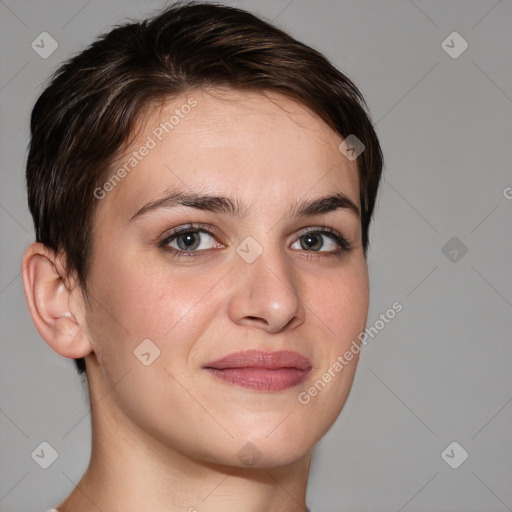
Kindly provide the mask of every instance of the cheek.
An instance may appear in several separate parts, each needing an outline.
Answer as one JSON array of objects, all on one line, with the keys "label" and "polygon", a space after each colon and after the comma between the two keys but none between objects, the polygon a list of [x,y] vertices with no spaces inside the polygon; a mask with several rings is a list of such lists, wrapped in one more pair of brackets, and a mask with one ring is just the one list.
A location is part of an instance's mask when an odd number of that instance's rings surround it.
[{"label": "cheek", "polygon": [[334,345],[339,347],[351,342],[365,328],[369,304],[369,291],[367,267],[365,263],[356,267],[341,271],[320,282],[310,282],[308,297],[306,304],[324,327],[327,335]]},{"label": "cheek", "polygon": [[215,285],[219,276],[214,272],[201,272],[200,278],[192,276],[195,271],[189,268],[186,272],[170,272],[168,267],[144,264],[126,259],[116,258],[116,265],[109,264],[106,257],[94,269],[94,279],[92,291],[94,310],[88,321],[91,333],[96,341],[98,355],[102,355],[102,360],[107,367],[114,366],[122,359],[132,362],[134,349],[145,339],[150,339],[160,348],[163,360],[182,351],[187,353],[194,339],[211,319],[209,314],[216,311],[211,299],[216,295],[210,293],[208,303],[210,307],[205,308],[202,300]]},{"label": "cheek", "polygon": [[[319,363],[309,383],[300,390],[301,392],[297,397],[300,412],[307,421],[314,422],[318,438],[322,437],[334,422],[342,410],[350,392],[358,363],[360,354],[358,336],[364,329],[367,317],[369,301],[368,279],[363,268],[361,272],[345,273],[324,282],[324,286],[317,288],[311,299],[311,309],[315,318],[315,336],[321,337],[317,342],[322,345],[322,350],[318,351]],[[313,304],[319,309],[313,310]]]}]

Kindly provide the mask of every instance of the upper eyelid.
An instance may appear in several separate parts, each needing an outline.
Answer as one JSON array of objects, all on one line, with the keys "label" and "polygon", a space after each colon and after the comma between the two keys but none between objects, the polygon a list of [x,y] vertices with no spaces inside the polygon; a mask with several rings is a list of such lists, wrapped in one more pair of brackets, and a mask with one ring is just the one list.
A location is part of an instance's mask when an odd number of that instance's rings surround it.
[{"label": "upper eyelid", "polygon": [[[197,231],[209,234],[215,238],[218,236],[217,231],[213,226],[207,224],[197,223],[190,223],[174,228],[171,232],[164,236],[159,245],[167,245],[179,235],[192,231]],[[347,241],[348,245],[350,244],[344,235],[337,230],[329,226],[309,226],[311,227],[302,228],[296,236],[299,238],[309,233],[332,234],[335,240],[338,237]],[[227,235],[229,242],[236,242]]]},{"label": "upper eyelid", "polygon": [[[183,234],[192,231],[197,231],[201,232],[206,233],[216,238],[220,236],[220,232],[212,226],[210,225],[198,223],[189,223],[172,229],[162,236],[160,244],[163,245],[169,242],[181,234]],[[232,239],[228,236],[224,236],[224,238],[228,238],[231,243]]]}]

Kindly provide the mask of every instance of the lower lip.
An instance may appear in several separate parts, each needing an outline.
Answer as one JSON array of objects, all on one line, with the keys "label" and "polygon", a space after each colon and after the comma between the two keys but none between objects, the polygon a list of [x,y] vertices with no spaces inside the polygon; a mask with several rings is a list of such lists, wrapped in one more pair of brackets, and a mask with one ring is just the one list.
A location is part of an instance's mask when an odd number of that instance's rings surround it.
[{"label": "lower lip", "polygon": [[238,385],[247,388],[262,391],[281,391],[299,384],[304,381],[309,371],[295,368],[282,368],[273,370],[262,368],[232,368],[222,369],[206,368],[215,376],[229,383]]}]

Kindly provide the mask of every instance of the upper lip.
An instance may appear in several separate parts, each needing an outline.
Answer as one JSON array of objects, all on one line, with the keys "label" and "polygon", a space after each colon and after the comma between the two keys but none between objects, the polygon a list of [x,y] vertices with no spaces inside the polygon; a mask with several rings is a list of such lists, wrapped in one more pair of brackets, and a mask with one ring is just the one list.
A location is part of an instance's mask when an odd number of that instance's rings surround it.
[{"label": "upper lip", "polygon": [[275,351],[248,350],[230,354],[224,357],[206,364],[204,368],[220,369],[237,368],[260,368],[274,370],[282,368],[296,368],[302,370],[310,370],[312,366],[310,360],[304,356],[298,353],[289,350]]}]

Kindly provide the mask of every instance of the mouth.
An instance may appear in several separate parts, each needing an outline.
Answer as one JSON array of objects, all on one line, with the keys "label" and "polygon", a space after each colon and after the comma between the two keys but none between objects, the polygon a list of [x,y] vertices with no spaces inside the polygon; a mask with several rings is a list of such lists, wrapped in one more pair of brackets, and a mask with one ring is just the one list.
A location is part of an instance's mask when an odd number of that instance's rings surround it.
[{"label": "mouth", "polygon": [[286,351],[267,352],[256,350],[250,350],[231,354],[225,357],[206,364],[203,368],[216,377],[228,383],[255,390],[264,391],[281,391],[298,385],[306,379],[312,367],[310,360],[296,352]]}]

